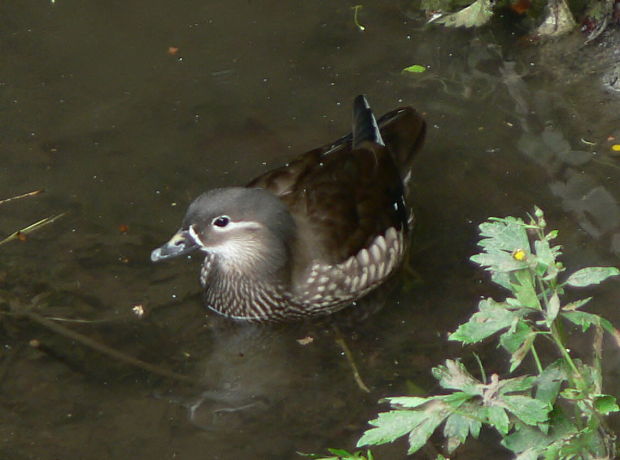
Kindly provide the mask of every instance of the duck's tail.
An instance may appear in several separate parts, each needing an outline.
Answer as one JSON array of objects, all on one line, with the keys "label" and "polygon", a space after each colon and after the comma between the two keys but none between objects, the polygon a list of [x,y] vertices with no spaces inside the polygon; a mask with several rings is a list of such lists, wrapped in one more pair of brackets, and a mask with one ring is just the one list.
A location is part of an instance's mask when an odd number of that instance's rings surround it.
[{"label": "duck's tail", "polygon": [[382,146],[385,146],[378,124],[365,96],[363,95],[359,95],[354,99],[353,106],[353,128],[352,133],[353,137],[352,144],[354,149],[359,147],[361,143],[368,141],[373,142]]},{"label": "duck's tail", "polygon": [[369,141],[386,146],[394,156],[394,160],[403,174],[403,180],[407,182],[412,166],[413,160],[423,145],[426,132],[426,124],[422,116],[413,107],[403,107],[389,112],[376,120],[364,95],[360,95],[355,98],[353,106],[353,148],[357,148],[363,141]]}]

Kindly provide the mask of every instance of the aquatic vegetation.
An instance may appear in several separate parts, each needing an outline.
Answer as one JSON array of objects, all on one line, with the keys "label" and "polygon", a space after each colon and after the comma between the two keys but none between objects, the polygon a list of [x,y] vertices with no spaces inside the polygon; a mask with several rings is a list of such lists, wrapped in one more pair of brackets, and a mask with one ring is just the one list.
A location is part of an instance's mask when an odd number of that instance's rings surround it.
[{"label": "aquatic vegetation", "polygon": [[577,15],[582,31],[586,34],[586,44],[598,37],[610,23],[617,22],[616,13],[612,2],[580,2],[573,0],[505,0],[501,1],[479,0],[420,0],[420,8],[425,11],[429,18],[429,22],[440,23],[448,27],[463,27],[468,28],[484,26],[495,16],[509,12],[516,18],[520,17],[539,25],[534,29],[530,23],[532,31],[532,38],[556,37],[568,34],[577,28],[578,24],[575,18]]},{"label": "aquatic vegetation", "polygon": [[[565,268],[558,258],[561,254],[561,246],[554,244],[558,231],[547,231],[543,212],[537,208],[527,221],[517,218],[492,218],[480,225],[482,251],[470,258],[490,273],[493,282],[509,291],[508,297],[501,302],[488,297],[479,301],[478,310],[448,338],[466,345],[495,337],[508,356],[509,374],[518,370],[529,357],[537,372],[536,376],[525,374],[505,378],[495,374],[487,375],[480,359],[476,356],[479,366],[477,378],[458,360],[449,359],[431,371],[446,393],[424,397],[408,396],[385,398],[392,408],[369,422],[373,427],[366,431],[358,442],[358,447],[385,444],[404,436],[408,437],[410,455],[424,447],[432,434],[443,426],[446,455],[452,454],[469,436],[477,438],[483,426],[497,431],[501,437],[501,445],[516,455],[519,460],[543,458],[615,458],[615,435],[606,423],[606,415],[620,411],[615,396],[603,393],[602,360],[603,335],[606,331],[618,343],[618,331],[604,318],[582,310],[592,297],[566,302],[561,299],[567,289],[592,286],[620,273],[616,267],[587,267],[565,276]],[[592,357],[589,363],[577,358],[567,345],[563,329],[567,322],[577,326],[584,332],[592,330]],[[536,349],[544,340],[557,355],[546,363],[548,353],[541,357]]]}]

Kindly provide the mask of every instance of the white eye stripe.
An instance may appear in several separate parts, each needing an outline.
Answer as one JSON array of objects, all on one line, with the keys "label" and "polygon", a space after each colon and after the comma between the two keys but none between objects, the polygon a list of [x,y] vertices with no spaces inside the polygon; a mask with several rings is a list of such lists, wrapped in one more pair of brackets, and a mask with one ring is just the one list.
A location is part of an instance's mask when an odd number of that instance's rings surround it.
[{"label": "white eye stripe", "polygon": [[188,232],[192,238],[195,242],[196,243],[203,248],[204,248],[204,245],[200,238],[196,232],[193,225],[190,225],[188,229]]},{"label": "white eye stripe", "polygon": [[263,226],[257,222],[251,221],[240,221],[236,222],[231,220],[225,227],[212,226],[212,230],[220,232],[230,231],[234,229],[257,229]]}]

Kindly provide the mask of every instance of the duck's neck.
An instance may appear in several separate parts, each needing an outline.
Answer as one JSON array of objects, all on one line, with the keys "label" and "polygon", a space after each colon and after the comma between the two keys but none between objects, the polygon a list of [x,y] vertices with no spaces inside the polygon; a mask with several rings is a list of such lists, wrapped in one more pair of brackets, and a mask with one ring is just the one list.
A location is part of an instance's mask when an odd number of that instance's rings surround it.
[{"label": "duck's neck", "polygon": [[201,283],[204,288],[204,299],[207,306],[218,313],[231,318],[238,319],[259,321],[285,319],[287,315],[283,314],[290,308],[291,297],[289,293],[289,281],[283,274],[283,270],[276,271],[255,269],[245,270],[232,266],[222,264],[215,255],[207,255],[201,271]]}]

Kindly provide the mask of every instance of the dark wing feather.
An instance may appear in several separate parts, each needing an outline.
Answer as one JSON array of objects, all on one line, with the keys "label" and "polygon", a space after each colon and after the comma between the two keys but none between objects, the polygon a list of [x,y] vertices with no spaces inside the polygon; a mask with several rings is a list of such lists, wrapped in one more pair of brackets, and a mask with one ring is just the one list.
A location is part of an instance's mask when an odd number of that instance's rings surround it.
[{"label": "dark wing feather", "polygon": [[368,245],[372,239],[392,226],[406,231],[409,220],[409,211],[404,202],[403,180],[409,175],[412,158],[421,146],[424,135],[424,120],[411,107],[393,111],[380,118],[378,124],[386,146],[367,140],[359,141],[356,149],[352,149],[352,135],[346,136],[333,143],[308,152],[289,164],[266,173],[251,181],[247,186],[267,189],[278,196],[287,204],[299,227],[307,233],[303,238],[308,244],[306,250],[312,258],[328,263],[339,263]]}]

